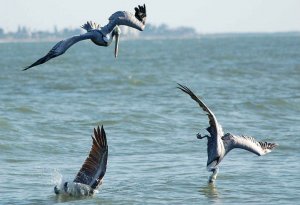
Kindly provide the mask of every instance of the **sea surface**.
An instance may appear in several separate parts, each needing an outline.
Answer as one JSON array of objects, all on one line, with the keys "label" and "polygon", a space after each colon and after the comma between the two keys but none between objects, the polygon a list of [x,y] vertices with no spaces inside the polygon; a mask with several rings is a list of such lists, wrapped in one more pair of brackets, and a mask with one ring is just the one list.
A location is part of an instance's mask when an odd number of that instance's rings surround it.
[{"label": "sea surface", "polygon": [[[117,60],[113,54],[113,46],[106,48],[96,46],[89,42],[81,42],[73,46],[65,54],[42,65],[26,71],[21,70],[49,51],[56,42],[28,43],[0,43],[0,204],[100,204],[104,205],[177,204],[298,204],[300,199],[300,35],[290,33],[272,34],[209,35],[196,39],[139,40],[121,41]],[[223,127],[224,131],[236,134],[254,136],[257,140],[274,142],[280,145],[270,153],[260,157],[244,150],[235,149],[228,154],[220,165],[220,171],[215,185],[207,185],[209,174],[206,169],[206,139],[196,140],[196,133],[206,134],[208,119],[206,115],[190,97],[176,88],[178,83],[186,85],[198,95],[212,110]],[[103,184],[93,197],[78,198],[54,196],[53,187],[61,180],[73,180],[89,152],[92,143],[91,136],[93,128],[103,124],[107,135],[109,148],[108,165]]]}]

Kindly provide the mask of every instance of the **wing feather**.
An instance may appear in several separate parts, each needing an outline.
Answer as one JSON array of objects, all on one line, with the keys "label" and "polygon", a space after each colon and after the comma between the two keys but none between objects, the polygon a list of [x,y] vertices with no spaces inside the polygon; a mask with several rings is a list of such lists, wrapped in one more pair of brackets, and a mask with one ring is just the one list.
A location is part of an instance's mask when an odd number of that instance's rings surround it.
[{"label": "wing feather", "polygon": [[105,174],[107,165],[108,149],[106,134],[104,130],[103,126],[101,126],[101,131],[99,125],[96,130],[94,127],[94,136],[92,136],[93,145],[92,146],[89,155],[86,159],[74,180],[74,182],[85,184],[91,186],[91,188],[96,189],[101,183],[101,181]]},{"label": "wing feather", "polygon": [[231,136],[230,140],[229,138],[229,143],[226,143],[226,134],[224,137],[225,144],[228,144],[228,146],[225,146],[226,152],[227,153],[232,149],[237,148],[244,149],[253,153],[259,156],[264,155],[272,151],[278,144],[274,143],[265,142],[261,141],[257,141],[255,138],[248,136]]},{"label": "wing feather", "polygon": [[215,137],[219,136],[219,137],[223,136],[223,132],[222,128],[218,123],[216,118],[212,111],[192,92],[189,88],[185,86],[178,83],[179,87],[178,88],[189,95],[193,100],[197,102],[202,109],[202,110],[206,112],[209,120],[209,125],[210,125],[207,129],[207,131],[212,135],[210,136]]},{"label": "wing feather", "polygon": [[73,36],[64,40],[59,41],[45,56],[37,60],[37,61],[23,69],[24,70],[26,70],[33,67],[44,63],[48,61],[53,58],[54,58],[63,54],[73,45],[78,42],[82,40],[90,39],[94,37],[94,34],[92,33],[85,33],[85,34]]}]

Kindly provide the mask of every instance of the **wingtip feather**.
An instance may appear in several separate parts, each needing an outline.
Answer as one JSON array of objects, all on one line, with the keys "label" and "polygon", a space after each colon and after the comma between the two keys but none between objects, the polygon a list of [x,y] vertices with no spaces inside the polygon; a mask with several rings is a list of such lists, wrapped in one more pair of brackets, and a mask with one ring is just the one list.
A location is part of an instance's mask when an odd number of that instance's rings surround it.
[{"label": "wingtip feather", "polygon": [[21,71],[23,71],[27,70],[33,67],[32,65],[26,67]]}]

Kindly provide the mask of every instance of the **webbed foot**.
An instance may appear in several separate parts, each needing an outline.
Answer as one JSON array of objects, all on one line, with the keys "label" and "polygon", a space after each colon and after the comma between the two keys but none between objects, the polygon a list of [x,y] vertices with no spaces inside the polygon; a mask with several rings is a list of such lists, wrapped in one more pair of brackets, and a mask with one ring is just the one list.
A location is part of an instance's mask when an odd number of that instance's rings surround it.
[{"label": "webbed foot", "polygon": [[208,135],[202,136],[201,135],[199,132],[196,136],[197,136],[197,139],[202,139],[208,137]]}]

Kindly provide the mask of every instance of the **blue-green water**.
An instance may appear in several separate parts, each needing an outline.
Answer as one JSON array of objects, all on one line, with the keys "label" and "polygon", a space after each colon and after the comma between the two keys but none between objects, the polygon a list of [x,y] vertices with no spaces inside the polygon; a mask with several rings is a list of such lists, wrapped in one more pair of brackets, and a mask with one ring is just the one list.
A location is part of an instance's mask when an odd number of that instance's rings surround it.
[{"label": "blue-green water", "polygon": [[[24,72],[20,70],[48,52],[55,43],[5,43],[0,45],[0,204],[50,204],[62,202],[66,204],[264,204],[294,204],[300,201],[300,152],[300,36],[288,34],[240,35],[219,37],[207,36],[199,39],[183,40],[155,40],[121,41],[119,57],[116,61],[113,56],[113,47],[106,48],[98,47],[90,43],[78,43],[65,54],[43,65]],[[215,186],[208,186],[207,181],[210,173],[206,171],[206,140],[197,140],[195,135],[199,132],[204,133],[209,120],[195,102],[175,87],[177,82],[186,85],[199,95],[213,111],[226,132],[250,135],[259,140],[266,140],[278,143],[279,147],[267,155],[260,157],[243,150],[233,150],[220,165],[220,172]],[[95,196],[85,199],[57,198],[53,192],[53,186],[61,174],[66,179],[72,180],[84,161],[90,149],[92,128],[103,123],[108,137],[109,151],[108,166],[103,185]]]}]

